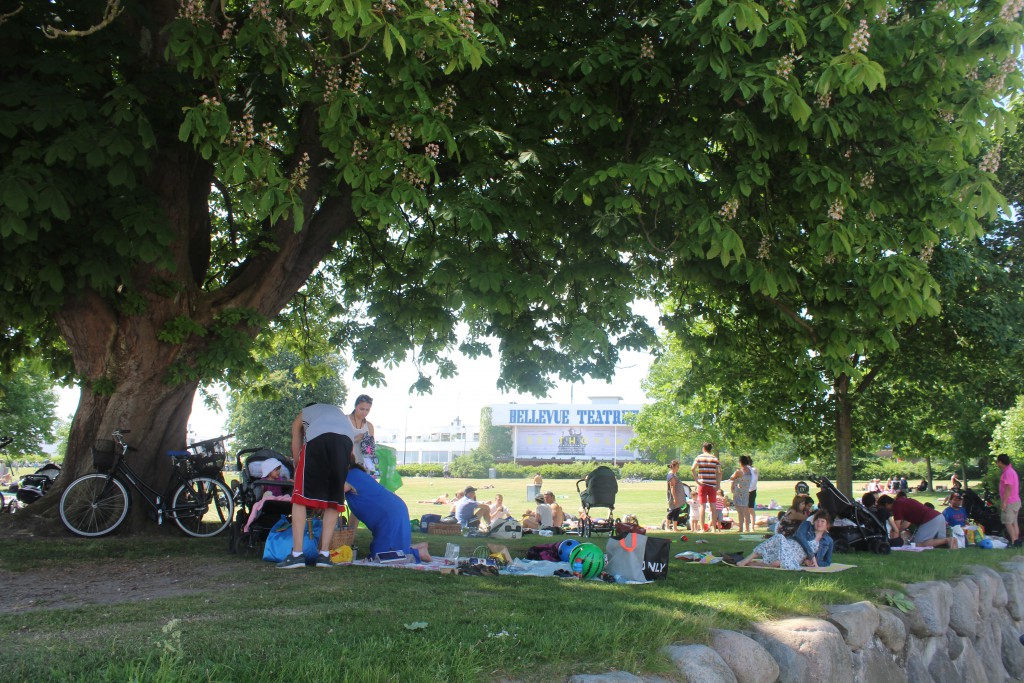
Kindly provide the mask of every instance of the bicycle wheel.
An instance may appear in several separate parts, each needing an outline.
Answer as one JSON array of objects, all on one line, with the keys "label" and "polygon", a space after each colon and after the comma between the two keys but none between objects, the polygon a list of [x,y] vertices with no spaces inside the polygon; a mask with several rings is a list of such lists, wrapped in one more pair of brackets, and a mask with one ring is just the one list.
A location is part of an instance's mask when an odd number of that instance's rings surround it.
[{"label": "bicycle wheel", "polygon": [[62,494],[59,505],[59,512],[61,520],[67,529],[77,535],[87,537],[99,537],[113,532],[125,519],[129,510],[130,499],[128,491],[120,481],[105,474],[93,473],[81,477],[73,481]]},{"label": "bicycle wheel", "polygon": [[232,521],[234,509],[231,492],[225,484],[207,477],[198,477],[183,484],[175,491],[172,501],[172,509],[167,512],[185,533],[195,537],[212,537],[224,531]]}]

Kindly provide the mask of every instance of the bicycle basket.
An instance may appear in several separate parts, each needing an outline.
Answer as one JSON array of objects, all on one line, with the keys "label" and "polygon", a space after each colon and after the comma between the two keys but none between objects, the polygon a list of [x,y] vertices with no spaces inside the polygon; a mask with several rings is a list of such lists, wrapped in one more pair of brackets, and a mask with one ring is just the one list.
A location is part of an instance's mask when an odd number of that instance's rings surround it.
[{"label": "bicycle basket", "polygon": [[93,461],[95,469],[100,472],[107,472],[113,468],[116,458],[115,442],[111,440],[102,439],[95,441],[93,448]]},{"label": "bicycle basket", "polygon": [[187,447],[190,456],[183,459],[188,465],[194,476],[201,476],[214,477],[221,472],[226,460],[226,449],[223,439],[215,439],[192,444]]}]

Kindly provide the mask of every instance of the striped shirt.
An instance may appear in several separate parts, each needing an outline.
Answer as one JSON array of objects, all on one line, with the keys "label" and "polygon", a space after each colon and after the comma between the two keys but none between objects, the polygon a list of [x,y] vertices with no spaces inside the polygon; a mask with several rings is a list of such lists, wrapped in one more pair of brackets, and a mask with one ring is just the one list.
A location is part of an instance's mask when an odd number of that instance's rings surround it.
[{"label": "striped shirt", "polygon": [[709,453],[702,453],[695,459],[694,463],[696,470],[696,478],[698,483],[704,485],[716,485],[719,481],[719,474],[720,466],[717,457]]}]

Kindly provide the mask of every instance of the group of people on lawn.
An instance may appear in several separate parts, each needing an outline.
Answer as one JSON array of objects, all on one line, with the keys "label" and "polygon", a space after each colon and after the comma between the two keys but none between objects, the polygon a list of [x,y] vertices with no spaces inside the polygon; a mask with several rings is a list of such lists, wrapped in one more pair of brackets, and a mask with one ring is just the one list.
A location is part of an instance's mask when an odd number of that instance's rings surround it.
[{"label": "group of people on lawn", "polygon": [[[493,500],[481,503],[477,498],[477,488],[470,486],[456,492],[449,510],[449,517],[453,518],[466,529],[487,531],[495,520],[514,519],[501,494],[497,494]],[[567,517],[552,491],[547,491],[535,498],[535,508],[525,510],[520,519],[523,530],[562,529]],[[537,475],[535,481],[541,477]]]},{"label": "group of people on lawn", "polygon": [[[889,533],[890,546],[897,547],[905,543],[920,547],[958,547],[957,537],[949,529],[967,524],[967,513],[962,507],[964,497],[957,486],[948,497],[949,507],[941,514],[929,503],[922,503],[909,497],[905,478],[887,481],[888,486],[897,486],[894,495],[871,490],[863,495],[862,504],[884,521]],[[825,509],[813,510],[813,501],[805,490],[797,493],[789,510],[780,514],[774,533],[747,557],[735,563],[740,566],[764,565],[790,569],[805,567],[822,567],[830,565],[834,543],[828,532],[833,520]],[[718,498],[722,496],[722,470],[711,443],[706,443],[690,468],[699,489],[695,498],[696,514],[691,511],[691,529],[718,531],[720,519],[712,513],[710,526],[705,524],[705,505],[714,510]],[[1002,520],[1011,547],[1021,547],[1017,518],[1021,506],[1018,477],[1007,455],[999,455],[996,462],[1002,471],[999,488]],[[749,457],[741,456],[739,466],[730,478],[741,531],[753,531],[757,473]],[[677,531],[681,511],[690,500],[689,489],[679,477],[680,462],[673,459],[667,477],[668,511],[664,528]]]}]

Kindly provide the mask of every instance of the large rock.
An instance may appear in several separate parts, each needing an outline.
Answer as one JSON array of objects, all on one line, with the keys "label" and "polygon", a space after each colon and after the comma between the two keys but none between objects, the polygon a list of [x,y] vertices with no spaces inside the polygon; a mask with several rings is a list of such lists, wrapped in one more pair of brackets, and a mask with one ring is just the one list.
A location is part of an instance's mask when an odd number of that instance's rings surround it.
[{"label": "large rock", "polygon": [[851,654],[854,671],[854,683],[907,683],[906,671],[899,666],[894,657],[879,641],[875,640]]},{"label": "large rock", "polygon": [[967,579],[962,579],[952,584],[953,604],[950,615],[950,627],[959,636],[973,637],[977,634],[980,621],[979,605],[980,597],[980,591],[977,583]]},{"label": "large rock", "polygon": [[974,640],[974,648],[978,656],[988,672],[988,681],[1001,682],[1007,680],[1008,676],[1002,658],[1002,627],[999,618],[989,618],[981,622],[978,635]]},{"label": "large rock", "polygon": [[1007,603],[1007,596],[1005,587],[998,573],[989,567],[974,565],[971,569],[970,578],[978,584],[980,591],[979,609],[983,620],[990,614],[993,609],[998,610],[1003,608]]},{"label": "large rock", "polygon": [[950,614],[949,584],[937,581],[931,581],[908,585],[906,589],[907,596],[913,601],[916,608],[905,614],[912,634],[920,638],[944,636],[949,626]]},{"label": "large rock", "polygon": [[[929,672],[934,681],[939,683],[958,680],[958,673],[952,661],[953,658],[948,651],[949,638],[936,638],[937,644],[936,650],[928,665]],[[958,653],[962,653],[962,648]]]},{"label": "large rock", "polygon": [[967,639],[958,635],[951,630],[946,633],[948,659],[954,660],[960,657],[966,644],[971,642]]},{"label": "large rock", "polygon": [[[1007,594],[1007,600],[1006,609],[1013,618],[1018,620],[1024,617],[1024,577],[1017,570],[1012,570],[999,573]],[[1010,563],[1003,563],[1012,568],[1014,565]]]},{"label": "large rock", "polygon": [[780,683],[803,683],[808,682],[853,683],[853,671],[851,653],[838,629],[827,621],[810,618],[795,618],[753,625],[750,636],[767,650],[780,666]]},{"label": "large rock", "polygon": [[912,635],[908,640],[907,650],[906,671],[908,683],[946,683],[943,681],[935,681],[930,672],[930,664],[938,650],[938,638],[921,638]]},{"label": "large rock", "polygon": [[953,663],[958,674],[957,680],[962,681],[968,681],[972,683],[995,683],[997,679],[990,679],[987,671],[971,642],[968,639],[964,644],[963,650],[960,656],[955,659]]},{"label": "large rock", "polygon": [[848,605],[836,605],[827,607],[828,620],[838,628],[850,649],[857,650],[869,643],[878,627],[880,619],[878,610],[871,602],[864,601]]},{"label": "large rock", "polygon": [[907,634],[907,627],[901,612],[892,607],[884,606],[879,609],[879,623],[876,629],[876,634],[883,644],[895,654],[901,654],[906,644]]},{"label": "large rock", "polygon": [[683,674],[687,683],[737,683],[737,679],[730,668],[714,649],[704,645],[673,645],[662,648],[663,652],[668,655]]},{"label": "large rock", "polygon": [[1024,645],[1020,641],[1021,631],[1009,618],[1000,619],[1000,625],[1002,639],[1001,646],[1002,662],[1010,676],[1015,680],[1024,679]]},{"label": "large rock", "polygon": [[568,679],[568,683],[645,683],[645,679],[627,672],[618,671],[602,674],[580,674],[572,676]]},{"label": "large rock", "polygon": [[711,629],[710,634],[710,645],[728,665],[739,683],[774,683],[779,677],[779,665],[763,647],[748,636],[732,631],[717,629]]}]

